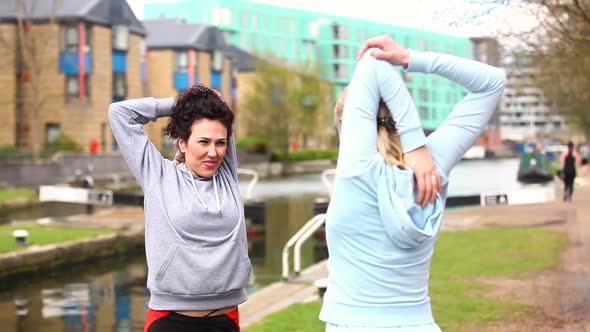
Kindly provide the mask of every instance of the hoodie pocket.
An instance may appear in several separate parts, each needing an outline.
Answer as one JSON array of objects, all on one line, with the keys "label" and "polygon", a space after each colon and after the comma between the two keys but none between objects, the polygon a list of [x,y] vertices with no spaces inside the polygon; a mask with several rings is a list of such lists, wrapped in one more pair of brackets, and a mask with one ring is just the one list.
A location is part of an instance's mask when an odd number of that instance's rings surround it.
[{"label": "hoodie pocket", "polygon": [[167,252],[163,262],[156,275],[156,291],[182,295],[199,295],[220,294],[243,288],[247,285],[251,269],[251,265],[244,248],[240,243],[234,241],[215,246],[207,247],[172,245]]}]

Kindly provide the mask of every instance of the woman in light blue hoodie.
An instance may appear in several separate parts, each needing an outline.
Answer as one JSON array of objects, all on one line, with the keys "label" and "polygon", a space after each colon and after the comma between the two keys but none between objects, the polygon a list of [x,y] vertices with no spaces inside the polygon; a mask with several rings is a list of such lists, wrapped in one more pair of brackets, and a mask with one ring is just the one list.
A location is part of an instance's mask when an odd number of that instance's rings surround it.
[{"label": "woman in light blue hoodie", "polygon": [[[499,101],[505,84],[505,75],[503,70],[474,61],[448,55],[404,49],[387,35],[367,40],[360,53],[361,57],[356,67],[345,98],[341,128],[339,156],[331,201],[327,212],[326,233],[329,255],[329,278],[320,317],[326,324],[326,332],[365,332],[369,331],[390,332],[440,332],[432,314],[428,292],[429,269],[435,241],[441,225],[450,171],[480,135]],[[463,85],[469,92],[455,107],[438,129],[425,138],[417,112],[403,81],[395,66],[403,66],[406,71],[436,74]],[[429,151],[440,176],[442,187],[440,193],[434,191],[434,199],[428,204],[417,204],[414,186],[414,163],[407,158],[413,151],[425,148]],[[437,175],[430,175],[434,188],[438,185]]]}]

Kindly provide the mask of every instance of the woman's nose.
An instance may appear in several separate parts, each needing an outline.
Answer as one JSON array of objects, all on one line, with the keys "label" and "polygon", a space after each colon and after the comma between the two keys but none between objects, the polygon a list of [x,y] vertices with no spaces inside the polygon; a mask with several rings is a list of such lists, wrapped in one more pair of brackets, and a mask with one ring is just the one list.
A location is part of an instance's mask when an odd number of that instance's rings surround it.
[{"label": "woman's nose", "polygon": [[216,156],[217,154],[217,152],[214,144],[211,144],[209,147],[207,152],[208,156]]}]

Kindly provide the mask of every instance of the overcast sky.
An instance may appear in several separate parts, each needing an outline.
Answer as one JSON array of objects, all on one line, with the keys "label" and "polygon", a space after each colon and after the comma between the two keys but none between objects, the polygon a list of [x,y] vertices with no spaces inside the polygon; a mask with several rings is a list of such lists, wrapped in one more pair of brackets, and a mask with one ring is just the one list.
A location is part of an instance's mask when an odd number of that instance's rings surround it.
[{"label": "overcast sky", "polygon": [[[528,21],[520,16],[514,17],[517,12],[513,9],[509,10],[503,7],[492,5],[474,5],[467,0],[341,0],[250,0],[257,2],[328,13],[339,16],[345,16],[382,22],[398,25],[410,26],[452,34],[472,37],[481,36],[494,36],[498,30],[516,30],[520,28],[515,24]],[[143,4],[150,2],[160,2],[165,1],[174,2],[174,0],[127,0],[138,17],[143,20]],[[479,18],[473,19],[474,13]]]}]

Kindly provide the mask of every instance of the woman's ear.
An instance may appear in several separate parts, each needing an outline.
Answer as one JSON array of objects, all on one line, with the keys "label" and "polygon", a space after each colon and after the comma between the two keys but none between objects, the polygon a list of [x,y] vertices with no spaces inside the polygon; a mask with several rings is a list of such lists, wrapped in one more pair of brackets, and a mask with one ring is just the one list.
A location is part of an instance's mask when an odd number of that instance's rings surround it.
[{"label": "woman's ear", "polygon": [[186,141],[183,139],[179,138],[178,141],[178,148],[182,154],[186,152]]}]

